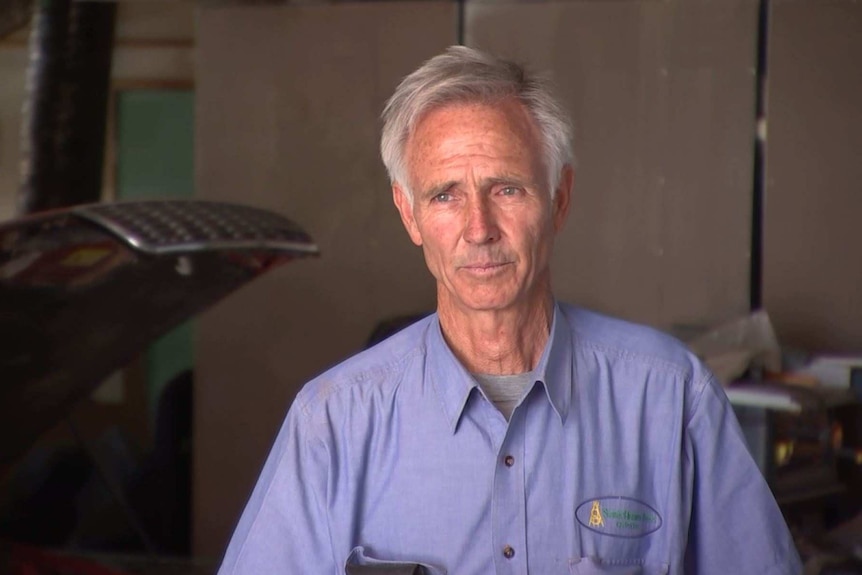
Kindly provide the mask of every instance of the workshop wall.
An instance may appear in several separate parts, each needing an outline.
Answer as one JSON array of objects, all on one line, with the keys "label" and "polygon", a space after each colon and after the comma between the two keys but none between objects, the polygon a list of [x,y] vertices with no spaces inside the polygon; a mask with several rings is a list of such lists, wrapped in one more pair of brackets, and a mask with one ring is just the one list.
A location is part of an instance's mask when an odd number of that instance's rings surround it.
[{"label": "workshop wall", "polygon": [[772,318],[781,341],[804,350],[862,354],[862,235],[859,222],[862,211],[862,160],[862,66],[862,5],[852,0],[813,1],[779,0],[771,2],[767,108],[766,181],[764,220],[763,301]]}]

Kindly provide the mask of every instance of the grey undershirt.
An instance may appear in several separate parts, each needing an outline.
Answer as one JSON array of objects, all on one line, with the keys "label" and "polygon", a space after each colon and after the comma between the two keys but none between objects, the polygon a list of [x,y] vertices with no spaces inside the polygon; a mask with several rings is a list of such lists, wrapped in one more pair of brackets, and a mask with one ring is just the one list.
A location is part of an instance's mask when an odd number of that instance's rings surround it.
[{"label": "grey undershirt", "polygon": [[522,374],[508,375],[476,374],[472,374],[486,396],[498,409],[508,421],[515,407],[520,400],[527,386],[533,379],[533,372],[527,372]]}]

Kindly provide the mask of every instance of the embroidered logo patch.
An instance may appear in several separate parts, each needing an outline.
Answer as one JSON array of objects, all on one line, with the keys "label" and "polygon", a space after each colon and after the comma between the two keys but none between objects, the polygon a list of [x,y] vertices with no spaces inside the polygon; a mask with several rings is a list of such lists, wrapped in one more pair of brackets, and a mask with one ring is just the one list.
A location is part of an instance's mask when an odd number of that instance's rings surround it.
[{"label": "embroidered logo patch", "polygon": [[617,537],[641,537],[649,534],[659,529],[662,524],[662,519],[658,512],[647,504],[636,499],[618,496],[609,496],[586,500],[576,508],[576,518],[583,527],[602,534]]}]

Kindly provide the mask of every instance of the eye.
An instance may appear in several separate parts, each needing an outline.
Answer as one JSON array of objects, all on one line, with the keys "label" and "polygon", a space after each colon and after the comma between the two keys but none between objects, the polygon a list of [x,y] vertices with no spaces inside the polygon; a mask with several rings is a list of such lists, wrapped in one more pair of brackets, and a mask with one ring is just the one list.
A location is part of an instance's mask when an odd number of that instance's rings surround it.
[{"label": "eye", "polygon": [[509,196],[513,196],[519,194],[521,190],[515,186],[503,186],[500,191],[500,195]]},{"label": "eye", "polygon": [[448,202],[452,200],[452,194],[448,192],[442,192],[432,197],[432,202],[439,203],[443,203]]}]

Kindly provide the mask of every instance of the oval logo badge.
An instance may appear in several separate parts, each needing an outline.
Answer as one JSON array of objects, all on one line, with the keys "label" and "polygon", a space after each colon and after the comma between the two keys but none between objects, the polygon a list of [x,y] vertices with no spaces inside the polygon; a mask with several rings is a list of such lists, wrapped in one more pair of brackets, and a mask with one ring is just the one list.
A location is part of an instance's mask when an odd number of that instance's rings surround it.
[{"label": "oval logo badge", "polygon": [[586,500],[576,508],[576,518],[581,525],[590,530],[606,535],[618,537],[642,537],[658,530],[662,524],[662,519],[657,511],[644,502],[631,498],[616,496],[609,496]]}]

